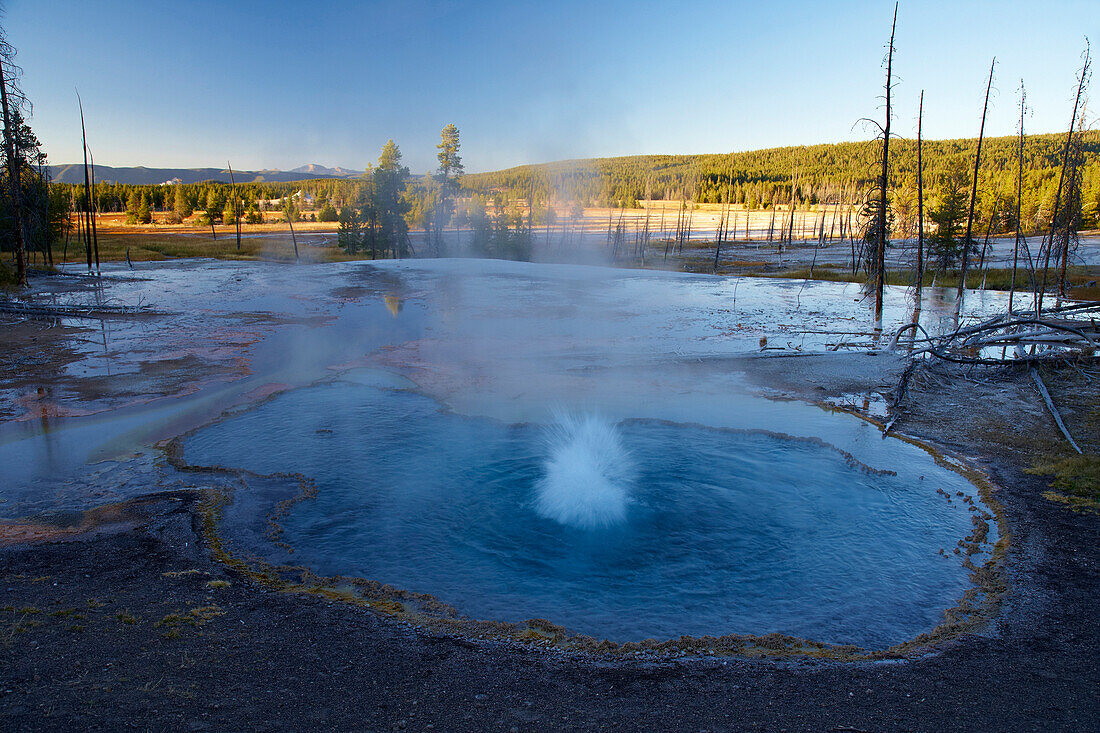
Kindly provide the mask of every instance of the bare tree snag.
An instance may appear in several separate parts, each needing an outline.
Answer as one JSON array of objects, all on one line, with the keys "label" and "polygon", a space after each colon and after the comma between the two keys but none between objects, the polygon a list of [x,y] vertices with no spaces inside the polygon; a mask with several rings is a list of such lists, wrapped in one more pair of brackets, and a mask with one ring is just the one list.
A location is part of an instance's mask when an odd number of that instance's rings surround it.
[{"label": "bare tree snag", "polygon": [[922,143],[923,90],[921,90],[918,113],[917,151],[918,214],[918,247],[916,261],[916,300],[920,301],[922,290],[924,271],[924,224],[923,201],[923,176]]},{"label": "bare tree snag", "polygon": [[875,321],[882,321],[885,274],[885,258],[887,226],[888,171],[891,118],[891,96],[892,62],[898,5],[896,2],[887,57],[886,100],[886,116],[883,131],[883,148],[881,164],[879,214],[880,218],[877,235],[875,285]]},{"label": "bare tree snag", "polygon": [[92,255],[91,222],[90,210],[92,197],[88,166],[88,152],[84,119],[82,109],[82,101],[77,90],[78,104],[80,112],[84,159],[85,193],[84,218],[84,235],[87,259],[87,266],[90,272],[93,268]]},{"label": "bare tree snag", "polygon": [[966,231],[963,243],[960,278],[957,290],[957,295],[960,301],[965,287],[972,233],[972,227],[977,196],[978,176],[983,138],[989,98],[996,60],[995,57],[991,64],[986,90],[977,148],[975,157],[970,200]]},{"label": "bare tree snag", "polygon": [[236,237],[236,251],[240,252],[241,242],[240,213],[238,209],[238,198],[236,192],[234,175],[231,167],[231,163],[227,160],[227,166],[231,181],[231,194],[233,197],[233,212],[235,221]]},{"label": "bare tree snag", "polygon": [[1017,180],[1015,210],[1015,235],[1012,272],[1010,284],[1008,309],[1010,314],[1012,313],[1019,257],[1022,223],[1021,219],[1022,199],[1024,131],[1024,117],[1026,110],[1026,90],[1022,78],[1020,84],[1020,105],[1018,160]]},{"label": "bare tree snag", "polygon": [[94,155],[89,151],[92,194],[90,205],[91,223],[92,224],[91,231],[96,271],[99,272],[100,268],[100,262],[97,233],[97,207],[95,193],[94,162]]},{"label": "bare tree snag", "polygon": [[1054,238],[1060,211],[1061,198],[1066,174],[1070,159],[1071,145],[1078,112],[1091,63],[1090,47],[1086,39],[1086,46],[1082,68],[1078,80],[1078,87],[1070,123],[1065,144],[1063,150],[1063,162],[1055,197],[1055,202],[1046,244],[1046,249],[1043,278],[1036,303],[1036,318],[1040,314],[1047,283],[1047,279],[1051,254],[1054,244]]}]

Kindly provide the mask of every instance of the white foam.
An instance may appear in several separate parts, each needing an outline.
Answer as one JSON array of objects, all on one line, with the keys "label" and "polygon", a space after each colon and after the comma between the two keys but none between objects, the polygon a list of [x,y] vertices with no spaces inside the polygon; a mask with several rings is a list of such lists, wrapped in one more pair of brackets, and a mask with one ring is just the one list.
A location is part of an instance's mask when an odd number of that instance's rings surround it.
[{"label": "white foam", "polygon": [[634,475],[633,463],[623,445],[616,424],[595,415],[558,415],[554,423],[548,430],[549,455],[544,464],[544,477],[537,482],[536,510],[542,516],[562,524],[584,529],[605,528],[625,521]]}]

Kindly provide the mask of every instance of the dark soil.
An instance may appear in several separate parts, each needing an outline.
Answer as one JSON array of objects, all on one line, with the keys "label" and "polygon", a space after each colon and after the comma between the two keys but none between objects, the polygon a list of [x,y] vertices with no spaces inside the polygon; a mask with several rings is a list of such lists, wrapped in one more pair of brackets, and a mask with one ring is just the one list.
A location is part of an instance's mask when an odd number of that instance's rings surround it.
[{"label": "dark soil", "polygon": [[[143,500],[93,537],[0,548],[0,731],[139,729],[176,730],[546,730],[985,731],[1094,731],[1100,727],[1100,636],[1096,600],[1100,595],[1100,515],[1074,513],[1042,497],[1050,479],[1024,473],[1031,459],[1013,445],[1051,434],[1019,374],[946,381],[932,373],[914,382],[899,429],[965,449],[996,481],[1012,535],[1008,571],[1010,591],[997,614],[979,634],[964,636],[910,660],[872,663],[703,657],[668,660],[627,660],[432,635],[343,602],[271,591],[211,560],[198,531],[192,494],[171,494]],[[987,390],[1009,406],[1013,396],[1027,404],[1019,423],[1008,420],[997,433],[976,397]],[[1052,387],[1081,391],[1072,374],[1051,379]]]}]

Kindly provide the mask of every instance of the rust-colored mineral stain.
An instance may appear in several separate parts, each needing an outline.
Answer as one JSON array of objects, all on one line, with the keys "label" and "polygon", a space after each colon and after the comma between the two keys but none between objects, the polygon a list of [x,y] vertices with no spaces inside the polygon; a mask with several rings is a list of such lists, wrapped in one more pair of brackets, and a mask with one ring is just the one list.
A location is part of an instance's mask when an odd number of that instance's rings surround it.
[{"label": "rust-colored mineral stain", "polygon": [[79,521],[73,524],[57,524],[32,520],[0,521],[0,546],[9,546],[21,544],[33,544],[77,539],[85,535],[100,531],[124,531],[138,526],[143,520],[132,510],[138,506],[131,502],[112,504],[87,510],[81,513]]},{"label": "rust-colored mineral stain", "polygon": [[47,429],[49,420],[60,418],[84,416],[94,413],[90,410],[62,405],[52,399],[49,390],[38,389],[34,392],[26,393],[13,401],[27,411],[13,418],[15,422],[22,422],[36,420],[41,420]]}]

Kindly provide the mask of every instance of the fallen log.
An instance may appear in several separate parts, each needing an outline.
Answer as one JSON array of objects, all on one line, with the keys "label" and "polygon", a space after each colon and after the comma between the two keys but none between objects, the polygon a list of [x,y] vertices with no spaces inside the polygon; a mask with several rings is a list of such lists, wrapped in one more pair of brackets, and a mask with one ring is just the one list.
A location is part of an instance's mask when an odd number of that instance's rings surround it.
[{"label": "fallen log", "polygon": [[[890,343],[892,348],[897,347],[902,335],[911,330],[913,334],[905,344],[912,350],[908,356],[915,358],[931,355],[954,363],[994,365],[998,364],[1089,359],[1097,358],[1096,350],[1100,347],[1100,330],[1096,318],[1100,313],[1100,303],[1080,303],[1044,311],[1040,316],[1013,317],[1011,313],[1003,313],[971,326],[957,328],[948,334],[934,336],[917,323],[906,324],[897,330]],[[982,355],[982,351],[1000,347],[1004,350],[1001,357]]]},{"label": "fallen log", "polygon": [[1077,453],[1081,455],[1082,451],[1070,434],[1064,423],[1058,410],[1054,405],[1047,389],[1036,369],[1033,366],[1030,371],[1032,377],[1037,386],[1042,397],[1056,424],[1067,440]]},{"label": "fallen log", "polygon": [[145,307],[97,305],[93,306],[61,305],[51,305],[9,300],[0,300],[0,313],[16,315],[31,318],[76,318],[100,320],[117,317],[153,316],[168,315],[167,312],[154,310],[149,307]]}]

